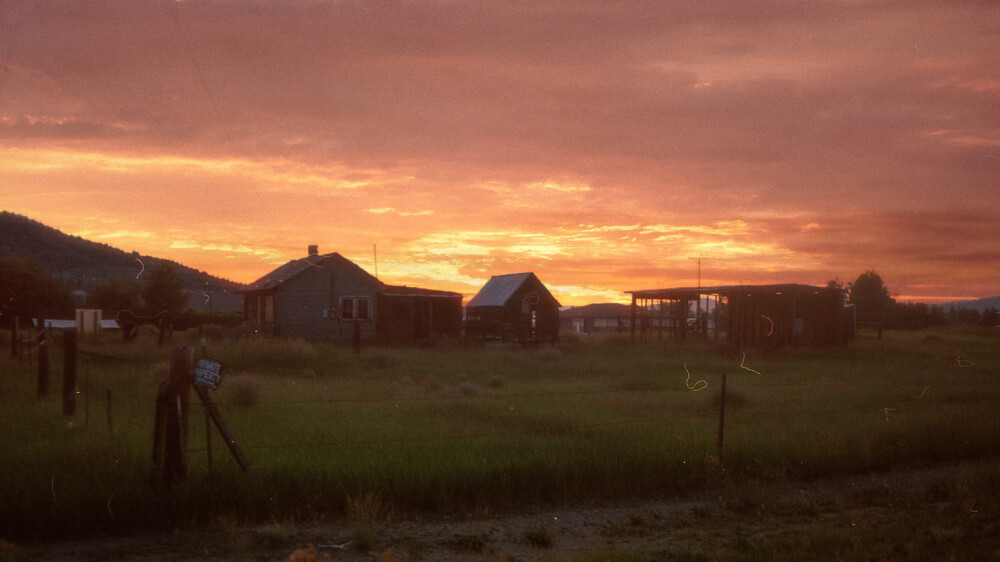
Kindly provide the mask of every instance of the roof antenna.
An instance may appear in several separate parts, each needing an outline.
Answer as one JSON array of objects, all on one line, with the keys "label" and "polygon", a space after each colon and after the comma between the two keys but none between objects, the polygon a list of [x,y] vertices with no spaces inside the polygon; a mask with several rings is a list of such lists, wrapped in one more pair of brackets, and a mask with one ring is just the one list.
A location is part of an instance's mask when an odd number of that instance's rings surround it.
[{"label": "roof antenna", "polygon": [[374,243],[373,246],[374,266],[375,276],[377,280],[378,278],[377,255],[377,247]]}]

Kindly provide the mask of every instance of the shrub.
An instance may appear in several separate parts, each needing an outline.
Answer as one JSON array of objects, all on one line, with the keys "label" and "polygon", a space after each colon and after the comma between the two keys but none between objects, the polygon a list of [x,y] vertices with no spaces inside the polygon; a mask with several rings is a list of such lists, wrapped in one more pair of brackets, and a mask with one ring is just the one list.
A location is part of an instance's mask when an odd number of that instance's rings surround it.
[{"label": "shrub", "polygon": [[244,374],[230,380],[226,386],[229,401],[238,406],[248,408],[257,404],[260,391],[258,383],[249,375]]}]

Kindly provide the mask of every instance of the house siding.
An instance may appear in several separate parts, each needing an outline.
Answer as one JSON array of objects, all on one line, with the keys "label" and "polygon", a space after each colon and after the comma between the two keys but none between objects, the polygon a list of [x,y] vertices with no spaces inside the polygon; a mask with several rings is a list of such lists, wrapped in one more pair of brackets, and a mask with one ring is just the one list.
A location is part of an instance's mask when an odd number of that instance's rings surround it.
[{"label": "house siding", "polygon": [[376,290],[368,280],[333,261],[320,266],[310,268],[284,283],[275,295],[275,319],[277,335],[315,340],[349,341],[353,332],[353,320],[342,320],[342,298],[347,297],[368,298],[370,304],[369,319],[359,321],[362,340],[375,339],[375,328],[373,319],[377,317]]},{"label": "house siding", "polygon": [[[312,254],[307,258],[290,262],[258,280],[244,290],[244,318],[255,331],[270,335],[319,341],[351,342],[356,324],[359,328],[361,341],[401,341],[437,337],[456,337],[460,336],[461,294],[441,291],[387,286],[347,259],[335,253],[322,256]],[[410,312],[404,319],[393,318],[388,303],[395,303]],[[389,294],[403,289],[408,294]]]},{"label": "house siding", "polygon": [[381,341],[394,342],[403,342],[439,338],[458,337],[461,332],[461,295],[457,294],[453,297],[431,297],[388,295],[383,294],[378,296],[378,336]]}]

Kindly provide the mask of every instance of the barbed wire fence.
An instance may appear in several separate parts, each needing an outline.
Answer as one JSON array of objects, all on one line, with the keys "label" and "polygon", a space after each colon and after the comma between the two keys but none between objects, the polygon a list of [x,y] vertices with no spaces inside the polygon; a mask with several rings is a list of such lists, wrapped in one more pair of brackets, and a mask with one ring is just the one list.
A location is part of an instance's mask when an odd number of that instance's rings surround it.
[{"label": "barbed wire fence", "polygon": [[[718,421],[717,455],[721,460],[724,449],[723,431],[728,424],[754,420],[825,418],[832,423],[839,417],[848,416],[890,424],[901,416],[959,414],[969,416],[996,416],[995,410],[985,405],[971,408],[964,404],[944,405],[925,399],[937,389],[922,382],[786,382],[762,380],[760,372],[746,365],[744,356],[735,372],[752,378],[730,380],[723,390],[722,382],[710,382],[702,376],[693,378],[685,363],[682,394],[716,393],[718,405],[715,409],[702,407],[697,411],[668,412],[661,415],[591,421],[573,420],[554,422],[535,421],[509,425],[502,428],[455,432],[409,431],[373,436],[336,436],[336,427],[330,430],[328,437],[299,440],[266,427],[244,421],[224,442],[259,458],[258,463],[297,451],[345,448],[382,448],[393,445],[427,445],[525,438],[532,436],[558,435],[605,430],[628,432],[680,424],[702,424],[709,429]],[[612,389],[578,389],[561,391],[462,393],[419,396],[317,397],[302,399],[255,400],[251,407],[254,412],[265,413],[270,409],[313,407],[332,414],[340,410],[363,407],[391,407],[387,412],[398,411],[400,405],[418,408],[428,404],[484,404],[496,402],[555,404],[568,398],[587,400],[609,396],[650,392],[646,390]],[[64,415],[74,416],[77,397],[82,394],[84,405],[84,427],[90,424],[90,401],[104,395],[108,435],[114,434],[112,387],[90,377],[90,358],[112,363],[119,358],[77,346],[75,330],[49,330],[47,335],[35,342],[18,359],[31,371],[37,368],[40,382],[45,346],[64,353],[83,354],[82,389],[77,388],[77,379],[64,375]],[[737,396],[745,392],[782,393],[787,396],[817,390],[854,392],[867,398],[856,406],[808,408],[792,398],[780,408],[753,409],[744,404],[732,404],[726,412],[726,395]],[[185,436],[183,442],[184,454],[206,454],[211,471],[213,448],[207,414],[204,432],[198,431],[202,445]],[[190,406],[203,411],[213,407],[224,416],[241,413],[248,406],[234,401],[209,403],[190,401]],[[941,385],[952,391],[974,391],[982,386],[982,379],[962,382],[950,381]],[[972,368],[976,363],[959,355],[954,359],[958,368]],[[183,432],[189,431],[190,423],[185,420]],[[75,360],[64,359],[64,364],[73,365]]]}]

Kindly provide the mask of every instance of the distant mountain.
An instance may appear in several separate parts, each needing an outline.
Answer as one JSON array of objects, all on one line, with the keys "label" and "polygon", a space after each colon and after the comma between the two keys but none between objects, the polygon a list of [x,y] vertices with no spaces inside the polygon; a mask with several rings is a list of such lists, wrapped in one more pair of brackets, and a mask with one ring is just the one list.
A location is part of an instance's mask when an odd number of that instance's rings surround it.
[{"label": "distant mountain", "polygon": [[944,303],[938,305],[942,310],[947,311],[953,309],[974,309],[981,313],[987,309],[991,308],[1000,310],[1000,296],[989,297],[972,300],[953,301]]},{"label": "distant mountain", "polygon": [[185,281],[185,287],[189,294],[189,307],[196,310],[208,310],[203,293],[211,293],[213,311],[242,311],[242,297],[236,292],[242,285],[171,261],[122,250],[67,234],[26,217],[3,210],[0,214],[0,256],[31,260],[40,264],[47,273],[66,283],[75,291],[87,292],[110,279],[134,280],[141,270],[149,271],[160,262],[170,262],[175,264]]}]

